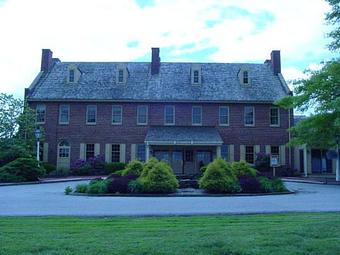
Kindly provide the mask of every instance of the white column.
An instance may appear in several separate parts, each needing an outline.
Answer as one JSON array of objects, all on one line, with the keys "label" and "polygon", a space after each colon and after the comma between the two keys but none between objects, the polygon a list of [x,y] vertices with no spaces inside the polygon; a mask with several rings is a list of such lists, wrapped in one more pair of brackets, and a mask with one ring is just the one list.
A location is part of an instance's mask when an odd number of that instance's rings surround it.
[{"label": "white column", "polygon": [[219,157],[221,157],[221,146],[220,145],[216,147],[216,155],[217,159]]},{"label": "white column", "polygon": [[305,145],[303,146],[304,158],[304,176],[307,177],[308,175],[308,168],[307,170],[308,166],[307,149],[307,146]]},{"label": "white column", "polygon": [[146,161],[148,161],[150,157],[150,147],[147,143],[146,148]]},{"label": "white column", "polygon": [[337,146],[337,155],[336,170],[336,181],[340,181],[340,153],[339,146]]}]

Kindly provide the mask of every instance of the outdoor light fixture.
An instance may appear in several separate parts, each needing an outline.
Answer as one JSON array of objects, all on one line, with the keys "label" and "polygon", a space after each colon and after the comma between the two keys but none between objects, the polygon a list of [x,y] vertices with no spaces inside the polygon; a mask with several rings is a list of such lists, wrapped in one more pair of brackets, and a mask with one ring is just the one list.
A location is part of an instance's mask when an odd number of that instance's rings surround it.
[{"label": "outdoor light fixture", "polygon": [[41,132],[39,128],[37,128],[34,133],[35,135],[35,137],[37,141],[37,149],[36,158],[38,162],[38,166],[39,164],[40,157],[39,156],[40,152],[39,154],[40,148],[40,144]]}]

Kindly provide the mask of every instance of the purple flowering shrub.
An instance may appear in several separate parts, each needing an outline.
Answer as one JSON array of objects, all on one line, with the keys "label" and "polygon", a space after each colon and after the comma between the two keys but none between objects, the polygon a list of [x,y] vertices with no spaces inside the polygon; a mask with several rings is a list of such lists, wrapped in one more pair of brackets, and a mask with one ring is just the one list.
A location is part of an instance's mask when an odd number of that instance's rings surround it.
[{"label": "purple flowering shrub", "polygon": [[86,175],[103,174],[105,170],[104,169],[105,162],[104,161],[104,156],[102,155],[97,155],[97,156],[89,158],[88,160],[84,160],[80,159],[77,160],[71,164],[71,170],[72,174],[77,175]]}]

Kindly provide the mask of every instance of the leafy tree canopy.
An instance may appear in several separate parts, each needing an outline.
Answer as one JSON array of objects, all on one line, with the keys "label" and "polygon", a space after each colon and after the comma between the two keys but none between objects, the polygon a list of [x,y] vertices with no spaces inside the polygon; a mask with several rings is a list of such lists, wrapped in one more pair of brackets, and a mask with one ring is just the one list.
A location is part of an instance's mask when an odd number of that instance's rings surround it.
[{"label": "leafy tree canopy", "polygon": [[340,49],[340,0],[326,0],[329,4],[331,6],[331,10],[330,12],[326,14],[326,20],[328,24],[333,25],[334,25],[334,30],[329,33],[328,36],[334,40],[329,44],[329,49],[335,51]]}]

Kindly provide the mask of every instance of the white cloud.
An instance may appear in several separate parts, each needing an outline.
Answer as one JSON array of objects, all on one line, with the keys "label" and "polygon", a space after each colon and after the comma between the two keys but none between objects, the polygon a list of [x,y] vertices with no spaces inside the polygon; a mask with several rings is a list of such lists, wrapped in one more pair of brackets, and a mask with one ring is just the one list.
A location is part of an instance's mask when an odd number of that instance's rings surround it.
[{"label": "white cloud", "polygon": [[[39,71],[42,48],[52,48],[54,56],[66,61],[129,61],[149,53],[152,46],[162,47],[174,47],[174,51],[169,54],[164,61],[183,59],[181,55],[205,48],[218,48],[217,52],[201,60],[225,62],[265,61],[272,49],[282,49],[282,65],[287,79],[292,79],[301,74],[300,67],[293,64],[284,65],[292,60],[303,62],[305,57],[312,53],[321,58],[317,63],[327,54],[324,35],[327,29],[324,24],[324,13],[329,9],[324,0],[256,0],[212,0],[156,0],[154,6],[141,8],[132,0],[117,1],[107,0],[92,1],[88,0],[30,0],[7,0],[0,8],[0,33],[1,37],[0,60],[0,92],[14,93],[22,97],[24,90],[31,82]],[[229,6],[235,6],[242,8],[255,15],[262,12],[271,13],[274,17],[274,21],[268,24],[261,31],[256,30],[256,25],[251,17],[238,16],[234,18],[226,17],[210,29],[206,25],[206,21],[220,18],[221,10]],[[136,48],[127,47],[129,41],[139,41]],[[194,43],[193,48],[181,49],[181,46]]]}]

